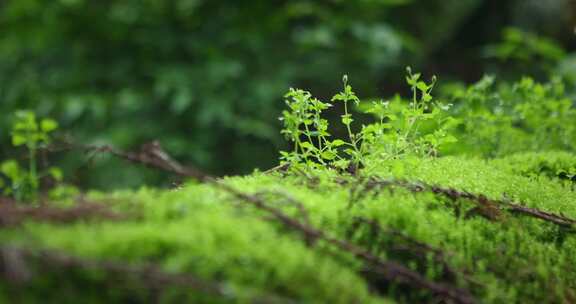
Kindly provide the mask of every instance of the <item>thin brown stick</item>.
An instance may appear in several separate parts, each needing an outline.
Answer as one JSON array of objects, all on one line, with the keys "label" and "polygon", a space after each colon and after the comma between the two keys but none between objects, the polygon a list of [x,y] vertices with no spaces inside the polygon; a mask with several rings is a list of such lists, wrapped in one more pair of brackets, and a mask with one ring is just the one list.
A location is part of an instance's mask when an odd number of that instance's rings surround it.
[{"label": "thin brown stick", "polygon": [[[180,176],[193,178],[212,185],[231,194],[235,197],[244,202],[268,213],[284,225],[302,233],[305,237],[321,240],[341,250],[352,254],[365,262],[367,266],[371,266],[373,271],[379,273],[390,282],[399,283],[418,289],[427,290],[433,294],[445,300],[457,303],[474,303],[475,299],[467,291],[448,285],[430,281],[419,274],[397,263],[382,260],[378,257],[373,255],[365,249],[330,235],[308,224],[292,218],[279,209],[270,206],[260,197],[244,193],[215,178],[205,174],[198,170],[184,166],[171,159],[167,153],[163,151],[157,141],[143,146],[139,152],[134,153],[121,151],[109,146],[98,147],[94,146],[83,146],[82,150],[109,153],[126,160],[173,173]],[[484,195],[478,195],[463,191],[420,183],[392,180],[381,180],[373,179],[372,182],[376,182],[381,185],[398,186],[406,188],[414,192],[429,191],[446,196],[453,199],[466,198],[481,204],[497,205],[499,209],[532,217],[554,223],[563,227],[574,228],[576,220],[552,213],[501,200],[488,200]]]},{"label": "thin brown stick", "polygon": [[[503,211],[520,214],[553,223],[565,228],[576,228],[576,220],[565,216],[545,211],[535,208],[527,207],[520,203],[514,203],[504,200],[489,199],[485,196],[481,194],[474,194],[466,191],[462,191],[452,188],[448,188],[435,185],[431,185],[420,182],[412,182],[397,180],[382,180],[377,178],[373,178],[367,183],[375,183],[381,186],[395,186],[404,188],[414,192],[430,191],[437,194],[440,194],[454,200],[462,198],[468,199],[476,203],[486,211],[492,210],[496,212]],[[494,220],[499,217],[496,215],[490,216],[487,211],[483,213]]]},{"label": "thin brown stick", "polygon": [[[388,227],[383,227],[377,220],[361,217],[354,217],[352,220],[352,227],[358,228],[358,224],[368,225],[376,237],[388,237],[393,239],[393,249],[405,251],[423,261],[427,260],[430,255],[435,262],[441,266],[445,275],[447,276],[446,279],[453,281],[462,278],[472,285],[478,287],[482,287],[481,283],[470,276],[471,271],[467,269],[455,269],[448,261],[449,257],[453,255],[452,253],[418,240],[398,230]],[[403,246],[397,243],[403,243],[406,245]]]},{"label": "thin brown stick", "polygon": [[143,146],[139,152],[134,153],[121,151],[109,146],[98,147],[94,146],[83,146],[83,150],[108,153],[129,161],[170,172],[185,177],[190,177],[212,185],[232,195],[238,199],[270,214],[284,225],[302,233],[308,239],[314,239],[321,240],[345,252],[352,254],[390,282],[406,285],[416,289],[426,290],[443,300],[458,303],[475,303],[476,301],[468,291],[449,285],[428,280],[420,274],[400,264],[390,261],[385,261],[362,248],[333,236],[308,224],[303,223],[289,216],[279,209],[270,206],[260,197],[242,192],[231,186],[198,170],[181,165],[172,159],[161,147],[156,141]]},{"label": "thin brown stick", "polygon": [[36,221],[41,221],[57,223],[69,223],[84,220],[122,220],[127,218],[127,216],[116,213],[110,210],[106,205],[98,203],[85,202],[70,208],[59,208],[43,205],[35,207],[27,206],[22,206],[15,204],[0,204],[0,227],[10,227],[17,226],[27,220],[32,219]]}]

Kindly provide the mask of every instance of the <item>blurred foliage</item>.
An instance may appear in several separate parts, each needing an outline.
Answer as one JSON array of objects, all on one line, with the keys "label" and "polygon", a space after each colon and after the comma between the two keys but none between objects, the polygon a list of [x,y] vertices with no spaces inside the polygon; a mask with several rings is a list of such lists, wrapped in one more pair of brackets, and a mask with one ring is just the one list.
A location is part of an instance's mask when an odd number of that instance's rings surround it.
[{"label": "blurred foliage", "polygon": [[[104,141],[127,147],[158,137],[175,154],[204,168],[220,173],[246,171],[256,166],[269,167],[276,159],[278,120],[282,93],[291,85],[310,83],[321,91],[329,89],[332,81],[324,75],[363,75],[363,87],[374,90],[378,75],[384,70],[400,66],[400,57],[404,54],[417,54],[416,39],[390,23],[392,8],[411,4],[409,0],[317,1],[253,1],[219,2],[196,0],[162,1],[92,1],[74,0],[58,1],[21,0],[5,2],[0,14],[0,27],[5,29],[0,41],[0,129],[9,126],[8,115],[16,109],[27,108],[55,118],[78,139],[85,141]],[[451,18],[445,18],[444,27],[449,27]],[[111,176],[103,175],[98,178],[107,181]],[[1,134],[0,140],[6,143],[6,134]],[[91,176],[97,180],[98,171]]]},{"label": "blurred foliage", "polygon": [[520,28],[509,27],[502,30],[502,37],[500,43],[490,44],[484,48],[485,57],[497,59],[502,64],[498,70],[499,75],[506,74],[514,76],[518,75],[518,71],[538,76],[546,76],[554,73],[559,64],[567,55],[565,50],[554,40],[521,30]]},{"label": "blurred foliage", "polygon": [[25,147],[27,154],[28,167],[25,171],[16,160],[9,160],[0,162],[0,194],[13,195],[17,201],[37,202],[41,179],[44,177],[49,177],[56,181],[61,181],[63,177],[60,169],[53,167],[47,169],[46,172],[38,172],[38,150],[50,144],[51,134],[58,128],[58,124],[54,120],[48,119],[38,120],[33,112],[25,111],[17,111],[15,114],[16,120],[11,130],[11,139],[13,147]]},{"label": "blurred foliage", "polygon": [[[117,0],[88,1],[84,0],[13,0],[0,3],[0,26],[3,30],[0,40],[0,130],[7,130],[11,123],[10,114],[19,109],[34,110],[38,115],[53,117],[77,142],[112,143],[125,149],[157,138],[178,158],[217,174],[246,172],[255,167],[265,168],[274,165],[281,144],[279,115],[283,105],[281,97],[289,86],[310,87],[319,97],[326,97],[344,73],[361,80],[354,86],[369,97],[379,95],[383,87],[397,88],[400,78],[395,76],[408,64],[439,69],[432,61],[440,50],[449,50],[450,58],[465,58],[471,54],[451,47],[455,42],[477,48],[470,40],[469,32],[481,27],[482,14],[505,15],[516,1],[507,1],[500,11],[491,9],[493,0],[369,0],[353,1],[331,0],[320,1],[302,0],[295,1]],[[118,168],[118,162],[106,159],[98,169],[76,170],[76,182],[84,185],[118,187],[158,181],[156,174],[129,167]],[[8,152],[9,140],[7,132],[0,132],[0,159],[15,157]],[[494,41],[501,28],[495,28],[496,33],[474,35],[480,47]],[[81,156],[66,156],[63,168],[79,168],[84,162]],[[497,26],[505,22],[493,22],[489,26]]]},{"label": "blurred foliage", "polygon": [[443,153],[477,155],[485,157],[498,157],[526,151],[542,151],[551,150],[576,151],[576,109],[574,105],[574,99],[568,96],[565,81],[557,78],[545,83],[539,83],[528,77],[524,77],[520,81],[513,83],[502,82],[497,85],[494,77],[486,76],[477,83],[467,87],[460,87],[455,86],[447,89],[448,93],[446,98],[455,105],[451,114],[458,118],[461,122],[460,127],[455,131],[459,141]]}]

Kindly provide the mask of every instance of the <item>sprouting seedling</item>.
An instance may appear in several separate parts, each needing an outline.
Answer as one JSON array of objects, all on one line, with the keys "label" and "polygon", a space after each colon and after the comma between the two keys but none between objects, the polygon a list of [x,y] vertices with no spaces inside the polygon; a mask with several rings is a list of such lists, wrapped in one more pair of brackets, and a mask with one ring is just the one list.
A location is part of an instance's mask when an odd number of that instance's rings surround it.
[{"label": "sprouting seedling", "polygon": [[380,101],[373,101],[371,107],[366,110],[366,113],[370,113],[374,115],[378,118],[380,124],[384,124],[384,119],[388,117],[388,118],[395,117],[394,115],[390,113],[389,106],[390,102],[388,101],[378,100]]},{"label": "sprouting seedling", "polygon": [[351,149],[344,150],[353,157],[352,158],[356,166],[361,159],[361,153],[359,147],[359,142],[361,139],[352,132],[351,125],[353,121],[352,115],[353,114],[349,113],[348,106],[349,102],[353,102],[357,106],[360,102],[359,98],[357,97],[352,88],[348,83],[348,76],[344,75],[342,79],[343,85],[343,91],[337,94],[332,97],[331,101],[341,101],[344,105],[344,113],[341,117],[341,121],[345,126],[347,130],[348,136],[350,141],[349,145]]},{"label": "sprouting seedling", "polygon": [[14,195],[17,200],[28,200],[34,202],[37,198],[40,178],[46,175],[51,175],[57,180],[61,179],[62,173],[56,168],[50,168],[44,173],[39,173],[37,163],[37,153],[39,149],[50,143],[50,134],[58,128],[57,122],[51,119],[47,119],[37,120],[35,113],[28,111],[19,111],[15,113],[15,121],[12,127],[11,136],[12,145],[16,147],[23,146],[27,149],[28,155],[28,170],[22,170],[15,160],[10,160],[3,162],[0,166],[0,171],[10,179],[11,183],[11,188],[6,191]]},{"label": "sprouting seedling", "polygon": [[294,147],[292,152],[281,152],[283,160],[293,163],[304,161],[310,166],[314,166],[314,161],[318,162],[323,165],[327,165],[325,161],[335,156],[335,154],[332,150],[332,142],[327,139],[331,136],[328,132],[328,121],[320,116],[322,112],[333,105],[323,102],[316,98],[313,98],[309,92],[303,90],[291,88],[285,96],[285,101],[290,110],[284,111],[281,119],[284,124],[284,128],[281,132],[285,135],[288,140],[293,143]]},{"label": "sprouting seedling", "polygon": [[411,86],[412,96],[412,100],[411,104],[412,112],[409,118],[409,124],[406,130],[406,137],[409,136],[412,129],[418,121],[424,117],[424,111],[428,109],[433,98],[431,94],[433,88],[437,80],[436,76],[433,76],[430,83],[428,84],[424,81],[420,80],[421,74],[417,73],[413,74],[411,68],[407,67],[407,71],[406,82]]},{"label": "sprouting seedling", "polygon": [[[433,101],[431,93],[436,81],[435,75],[429,84],[421,80],[421,74],[414,74],[408,66],[406,79],[412,90],[412,100],[409,107],[402,110],[402,120],[398,126],[396,112],[390,106],[390,101],[374,101],[366,111],[377,118],[377,122],[362,126],[360,132],[354,133],[352,129],[353,117],[349,110],[349,104],[360,105],[360,100],[349,84],[347,74],[342,77],[343,90],[332,97],[331,102],[342,102],[344,111],[340,118],[347,131],[347,139],[330,139],[328,120],[322,118],[322,113],[333,105],[313,98],[310,92],[298,89],[290,89],[285,96],[288,108],[280,119],[285,123],[282,132],[294,146],[292,152],[281,152],[282,161],[296,167],[304,163],[307,168],[336,167],[342,170],[349,169],[374,167],[374,165],[366,166],[367,159],[394,159],[401,155],[411,153],[433,156],[437,146],[452,139],[447,132],[448,126],[438,114],[443,108]],[[418,131],[418,122],[435,118],[439,128],[431,134],[420,135]]]}]

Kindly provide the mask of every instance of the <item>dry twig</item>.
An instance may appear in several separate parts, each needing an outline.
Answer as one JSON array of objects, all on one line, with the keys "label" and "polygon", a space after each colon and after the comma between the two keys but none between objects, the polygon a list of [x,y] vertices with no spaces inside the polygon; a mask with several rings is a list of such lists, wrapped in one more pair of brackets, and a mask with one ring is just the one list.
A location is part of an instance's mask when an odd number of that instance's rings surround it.
[{"label": "dry twig", "polygon": [[81,146],[84,150],[111,154],[126,160],[173,173],[185,177],[193,178],[212,185],[232,195],[238,199],[270,214],[285,226],[300,232],[307,239],[320,240],[350,254],[365,262],[367,267],[384,278],[389,282],[404,285],[415,289],[426,290],[441,300],[456,303],[472,303],[476,302],[469,292],[454,286],[430,281],[420,274],[400,264],[390,261],[385,261],[366,250],[344,240],[339,239],[321,230],[293,218],[286,214],[282,210],[272,207],[260,197],[242,192],[218,179],[205,174],[198,170],[181,165],[172,159],[161,147],[157,141],[143,146],[139,152],[124,152],[109,146],[98,147],[94,146]]}]

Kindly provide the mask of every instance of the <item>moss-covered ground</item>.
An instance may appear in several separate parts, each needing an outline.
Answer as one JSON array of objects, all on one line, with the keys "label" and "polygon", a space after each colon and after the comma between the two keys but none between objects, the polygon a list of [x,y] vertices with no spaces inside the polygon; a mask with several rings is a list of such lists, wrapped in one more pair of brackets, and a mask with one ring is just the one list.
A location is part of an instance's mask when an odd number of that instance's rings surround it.
[{"label": "moss-covered ground", "polygon": [[[548,152],[520,154],[493,160],[448,157],[426,160],[397,161],[391,166],[382,165],[368,176],[351,176],[328,170],[301,174],[278,171],[225,178],[218,181],[250,198],[244,199],[214,184],[189,181],[179,188],[168,190],[145,189],[112,193],[92,193],[80,200],[40,212],[33,212],[23,207],[3,207],[0,219],[0,303],[130,303],[153,302],[180,303],[403,303],[430,302],[525,303],[576,303],[576,223],[576,194],[573,181],[561,173],[576,165],[576,154]],[[354,251],[359,250],[381,262],[380,266]],[[295,223],[290,224],[269,210],[279,211]],[[409,270],[407,276],[393,269]],[[265,202],[265,209],[253,202]]]}]

